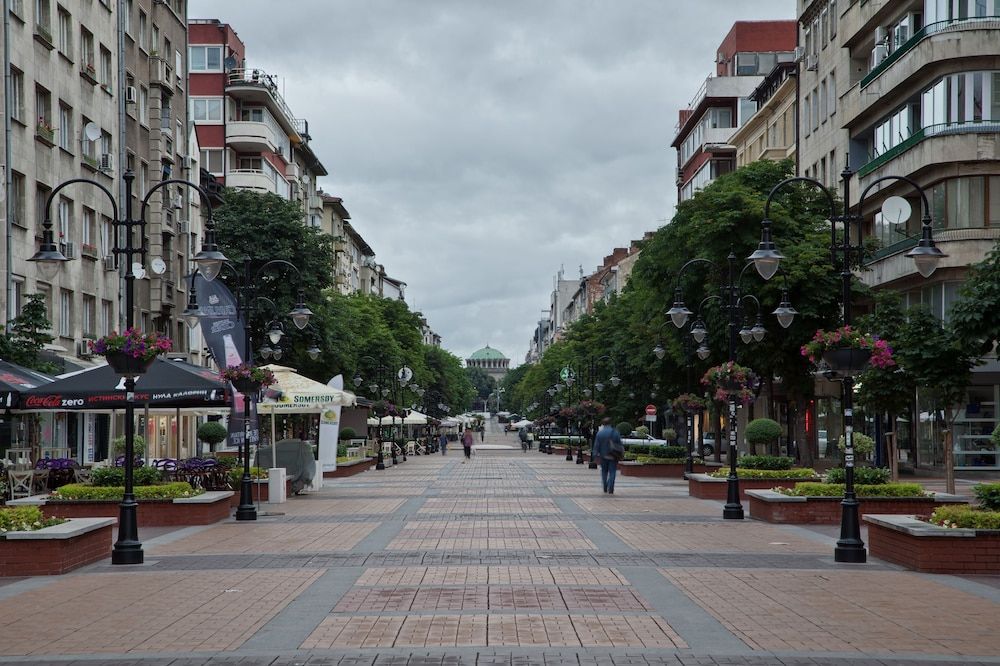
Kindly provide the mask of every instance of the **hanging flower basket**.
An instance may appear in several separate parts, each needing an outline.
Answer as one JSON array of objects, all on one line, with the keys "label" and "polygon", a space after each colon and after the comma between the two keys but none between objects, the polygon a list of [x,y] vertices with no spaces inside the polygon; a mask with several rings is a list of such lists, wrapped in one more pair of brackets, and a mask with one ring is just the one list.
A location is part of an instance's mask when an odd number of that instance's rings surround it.
[{"label": "hanging flower basket", "polygon": [[819,365],[821,361],[831,370],[842,376],[852,376],[860,373],[869,365],[884,369],[896,365],[893,359],[893,350],[886,341],[870,334],[866,334],[848,325],[832,331],[817,330],[811,341],[801,347],[801,354],[815,365]]},{"label": "hanging flower basket", "polygon": [[715,400],[719,402],[728,402],[731,397],[744,404],[750,404],[754,398],[754,383],[757,377],[750,369],[732,362],[728,362],[708,369],[702,379],[702,384],[711,391]]},{"label": "hanging flower basket", "polygon": [[170,351],[172,347],[171,339],[156,332],[145,333],[135,328],[130,328],[121,334],[113,332],[88,344],[93,353],[104,357],[117,374],[124,376],[134,376],[144,374],[157,357]]},{"label": "hanging flower basket", "polygon": [[276,383],[276,379],[272,371],[265,368],[255,367],[245,363],[237,366],[229,366],[220,373],[220,378],[224,381],[231,382],[236,389],[244,395],[255,394],[263,387],[267,387]]},{"label": "hanging flower basket", "polygon": [[675,410],[685,413],[698,413],[702,411],[707,407],[707,403],[705,399],[693,393],[684,393],[675,398],[672,405]]}]

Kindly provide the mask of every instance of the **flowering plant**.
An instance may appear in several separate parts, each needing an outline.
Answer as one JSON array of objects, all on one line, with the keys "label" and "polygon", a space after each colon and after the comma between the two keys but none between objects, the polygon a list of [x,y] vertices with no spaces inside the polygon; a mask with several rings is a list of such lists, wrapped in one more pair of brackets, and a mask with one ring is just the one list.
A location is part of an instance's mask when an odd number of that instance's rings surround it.
[{"label": "flowering plant", "polygon": [[707,405],[706,400],[696,394],[690,393],[684,393],[675,398],[672,405],[675,410],[685,412],[699,412],[705,409]]},{"label": "flowering plant", "polygon": [[87,72],[92,73],[96,71],[94,63],[90,62],[88,62],[85,67]]},{"label": "flowering plant", "polygon": [[266,368],[252,366],[246,363],[238,365],[226,367],[220,374],[220,378],[225,381],[236,382],[248,380],[260,385],[262,387],[270,386],[276,383],[276,379],[272,371]]},{"label": "flowering plant", "polygon": [[875,335],[863,333],[859,330],[847,325],[832,331],[817,330],[812,340],[801,347],[800,354],[814,364],[818,364],[824,352],[846,348],[863,349],[871,352],[870,363],[875,368],[886,368],[894,366],[893,351],[887,342]]},{"label": "flowering plant", "polygon": [[43,116],[39,116],[37,123],[37,128],[44,131],[48,133],[54,132],[54,126]]},{"label": "flowering plant", "polygon": [[708,369],[700,382],[713,392],[714,399],[719,402],[727,402],[731,394],[744,404],[748,404],[753,401],[754,395],[753,384],[756,377],[750,369],[731,361]]},{"label": "flowering plant", "polygon": [[121,353],[132,358],[150,361],[157,356],[167,353],[172,349],[172,341],[167,337],[157,332],[144,333],[137,328],[130,328],[121,333],[113,332],[94,341],[88,343],[93,353],[106,357],[110,353]]},{"label": "flowering plant", "polygon": [[394,403],[387,401],[379,401],[374,403],[372,407],[374,412],[377,414],[381,414],[384,416],[396,416],[400,415],[400,411]]}]

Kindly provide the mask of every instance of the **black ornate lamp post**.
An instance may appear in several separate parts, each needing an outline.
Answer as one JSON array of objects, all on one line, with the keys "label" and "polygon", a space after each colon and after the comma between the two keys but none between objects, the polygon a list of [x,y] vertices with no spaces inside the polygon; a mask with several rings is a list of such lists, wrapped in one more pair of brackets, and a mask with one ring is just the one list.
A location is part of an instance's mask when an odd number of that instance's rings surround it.
[{"label": "black ornate lamp post", "polygon": [[[722,288],[720,294],[705,297],[699,307],[712,300],[718,300],[728,316],[728,360],[734,364],[736,360],[736,351],[740,322],[743,318],[743,301],[751,299],[757,302],[759,314],[760,306],[755,296],[742,294],[740,284],[743,275],[753,263],[748,263],[739,271],[735,254],[731,251],[727,258],[727,282]],[[723,519],[744,519],[744,512],[740,499],[739,480],[737,472],[738,444],[738,429],[736,391],[728,391],[729,449],[727,455],[730,469],[727,479],[727,499],[723,513]],[[696,258],[685,263],[678,273],[674,304],[667,312],[676,328],[682,328],[693,313],[684,304],[680,283],[684,273],[689,267],[700,264],[716,267],[716,263],[708,259]],[[692,326],[691,333],[695,340],[704,340],[705,328],[699,316]],[[748,340],[761,340],[764,336],[763,326],[758,323],[755,333],[751,328]],[[778,320],[786,327],[791,324],[791,319]]]},{"label": "black ornate lamp post", "polygon": [[[151,196],[160,189],[172,185],[186,186],[197,191],[207,211],[208,227],[212,227],[212,205],[207,193],[198,185],[182,179],[169,179],[161,181],[149,189],[142,198],[139,217],[133,218],[132,191],[135,174],[130,169],[123,174],[125,186],[125,217],[121,218],[116,200],[108,188],[99,182],[84,178],[74,178],[61,183],[48,194],[44,205],[45,215],[42,227],[42,238],[38,251],[28,260],[36,262],[40,273],[51,280],[64,262],[68,260],[54,240],[51,217],[51,204],[57,194],[66,187],[78,183],[90,185],[101,191],[110,202],[115,230],[112,252],[116,256],[124,256],[126,261],[125,290],[126,329],[134,329],[134,285],[133,258],[145,256],[145,216]],[[142,564],[144,557],[142,545],[138,538],[137,519],[137,503],[134,493],[134,460],[135,456],[134,399],[136,375],[131,372],[124,375],[126,391],[124,485],[118,525],[118,536],[112,550],[112,564]]]},{"label": "black ornate lamp post", "polygon": [[[601,362],[606,360],[611,362],[613,369],[608,381],[612,386],[616,388],[620,385],[622,380],[619,376],[618,365],[616,361],[611,355],[605,354],[595,358],[591,358],[589,364],[590,368],[591,390],[593,398],[596,402],[597,394],[603,392],[605,388],[604,382],[598,378],[598,367]],[[588,469],[598,469],[598,464],[592,457],[588,465]],[[592,419],[590,435],[592,439],[596,432],[596,422]],[[578,462],[582,462],[582,458]]]},{"label": "black ornate lamp post", "polygon": [[[923,189],[915,181],[903,176],[886,176],[873,180],[863,191],[853,212],[850,203],[850,182],[854,173],[849,166],[841,173],[844,206],[839,211],[833,193],[817,180],[806,177],[789,178],[777,184],[770,192],[765,204],[761,240],[757,250],[748,257],[755,265],[760,275],[767,281],[776,273],[783,255],[777,250],[771,235],[772,222],[769,217],[770,204],[779,191],[793,183],[804,183],[819,189],[828,198],[831,227],[831,243],[830,248],[833,268],[840,271],[843,320],[845,326],[852,324],[851,289],[852,270],[863,262],[863,210],[866,199],[876,186],[887,181],[901,181],[909,184],[919,194],[922,204],[922,231],[920,240],[905,256],[913,259],[920,275],[927,278],[935,271],[940,260],[947,256],[934,244],[929,202]],[[853,411],[853,368],[832,368],[843,379],[843,418],[845,438],[845,493],[842,503],[841,533],[835,549],[835,561],[853,563],[866,562],[866,550],[860,535],[859,507],[854,486]],[[910,204],[901,197],[895,196],[887,198],[882,207],[883,214],[888,217],[909,218]],[[852,227],[857,228],[852,238]]]},{"label": "black ornate lamp post", "polygon": [[[265,301],[276,307],[272,300],[257,293],[262,276],[271,268],[290,269],[301,283],[302,275],[299,269],[289,261],[278,259],[266,260],[255,268],[254,260],[247,255],[238,267],[231,262],[220,252],[215,244],[213,225],[208,225],[202,251],[194,257],[196,269],[206,281],[213,281],[225,267],[232,273],[235,283],[237,314],[244,327],[245,364],[252,368],[254,364],[254,353],[250,318],[258,301]],[[260,386],[247,383],[242,388],[234,382],[234,387],[244,395],[244,437],[242,450],[243,466],[240,488],[240,501],[235,514],[236,521],[257,520],[257,513],[252,493],[253,480],[250,473],[250,438],[251,434],[250,403],[258,399]],[[300,288],[296,304],[288,314],[297,329],[302,330],[307,326],[313,313],[304,303],[304,293]],[[268,326],[267,337],[273,346],[268,354],[276,360],[281,359],[282,351],[277,346],[285,332],[279,320],[273,319]],[[190,324],[197,315],[198,307],[193,281],[188,305],[183,314]]]},{"label": "black ornate lamp post", "polygon": [[[693,368],[694,362],[692,357],[693,353],[697,355],[699,359],[704,360],[710,355],[710,350],[704,342],[707,335],[707,331],[702,320],[698,319],[687,321],[687,327],[693,341],[699,346],[695,352],[691,347],[691,339],[687,336],[682,336],[682,344],[687,372],[686,386],[689,393],[694,390]],[[684,408],[686,432],[687,456],[685,462],[685,474],[690,474],[694,472],[695,445],[694,440],[694,412],[690,409]],[[654,356],[661,361],[667,354],[661,337],[663,328],[668,325],[671,321],[664,321],[657,330],[657,345],[652,349]]]}]

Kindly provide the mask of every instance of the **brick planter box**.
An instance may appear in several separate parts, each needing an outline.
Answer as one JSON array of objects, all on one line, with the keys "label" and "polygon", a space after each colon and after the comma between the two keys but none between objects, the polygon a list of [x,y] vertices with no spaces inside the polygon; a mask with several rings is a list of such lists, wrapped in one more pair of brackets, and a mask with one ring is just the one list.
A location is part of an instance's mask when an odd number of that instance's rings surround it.
[{"label": "brick planter box", "polygon": [[[752,518],[772,523],[807,524],[839,524],[842,516],[841,497],[797,497],[789,496],[769,490],[750,490],[746,493],[749,503],[749,511]],[[954,495],[940,493],[930,497],[916,497],[908,498],[886,497],[858,498],[860,515],[876,514],[921,515],[930,514],[935,507],[947,504],[967,504],[966,500]]]},{"label": "brick planter box", "polygon": [[324,471],[323,478],[338,478],[356,475],[367,471],[376,464],[375,458],[361,458],[356,461],[352,461],[344,463],[338,462],[336,470]]},{"label": "brick planter box", "polygon": [[[227,518],[230,514],[230,499],[233,491],[210,491],[194,497],[169,500],[138,500],[137,521],[139,527],[207,525]],[[53,517],[72,518],[118,517],[120,500],[84,500],[74,501],[66,500],[52,501],[46,496],[37,496],[16,501],[19,503],[39,505],[44,515]]]},{"label": "brick planter box", "polygon": [[[688,476],[688,485],[689,495],[695,498],[727,501],[727,479],[713,477],[706,474],[693,474]],[[746,499],[746,490],[761,489],[768,490],[775,487],[793,487],[795,483],[809,481],[821,481],[820,477],[805,478],[753,479],[748,479],[740,477],[739,483],[741,499]]]},{"label": "brick planter box", "polygon": [[[256,503],[260,502],[265,503],[269,501],[269,481],[266,479],[252,480],[251,486],[252,502]],[[230,507],[236,508],[240,502],[241,484],[237,483],[233,491],[229,501]],[[286,498],[293,496],[291,486],[291,482],[286,478]]]},{"label": "brick planter box", "polygon": [[[618,470],[623,476],[654,478],[684,478],[685,463],[641,463],[629,461],[619,462]],[[703,463],[695,462],[693,468],[695,473],[703,473],[707,470]]]},{"label": "brick planter box", "polygon": [[1000,530],[949,529],[918,520],[913,516],[874,514],[863,517],[868,526],[869,551],[873,556],[920,572],[946,574],[1000,574]]},{"label": "brick planter box", "polygon": [[62,524],[31,532],[8,532],[0,542],[0,577],[20,576],[58,575],[109,557],[112,549],[112,528],[117,523],[117,518],[78,518]]}]

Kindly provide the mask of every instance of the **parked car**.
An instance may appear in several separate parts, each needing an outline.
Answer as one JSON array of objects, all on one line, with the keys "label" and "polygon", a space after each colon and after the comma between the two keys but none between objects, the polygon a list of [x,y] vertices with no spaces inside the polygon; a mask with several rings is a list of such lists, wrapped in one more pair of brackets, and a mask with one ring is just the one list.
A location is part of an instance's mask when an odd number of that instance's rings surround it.
[{"label": "parked car", "polygon": [[818,430],[818,450],[820,456],[826,456],[827,452],[828,442],[827,434],[827,430]]},{"label": "parked car", "polygon": [[704,458],[714,454],[716,445],[715,436],[713,433],[704,433],[702,439],[701,454]]},{"label": "parked car", "polygon": [[665,445],[667,444],[666,440],[661,439],[657,439],[649,435],[641,437],[634,432],[628,436],[622,439],[623,444],[661,445]]}]

